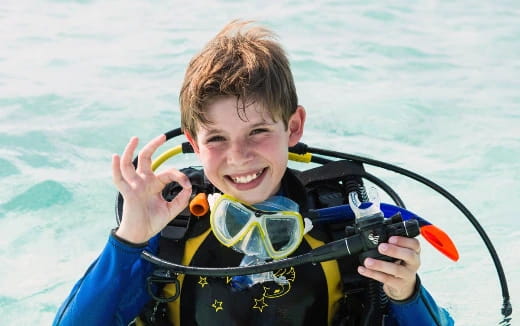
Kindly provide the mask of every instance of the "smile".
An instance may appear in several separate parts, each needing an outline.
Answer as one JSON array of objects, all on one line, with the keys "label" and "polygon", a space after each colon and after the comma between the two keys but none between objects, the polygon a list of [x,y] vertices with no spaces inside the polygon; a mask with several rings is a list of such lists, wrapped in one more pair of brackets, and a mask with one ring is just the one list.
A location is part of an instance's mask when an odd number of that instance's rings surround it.
[{"label": "smile", "polygon": [[243,184],[249,183],[250,182],[256,179],[263,173],[264,169],[263,169],[248,175],[239,176],[235,177],[231,176],[230,177],[234,183]]}]

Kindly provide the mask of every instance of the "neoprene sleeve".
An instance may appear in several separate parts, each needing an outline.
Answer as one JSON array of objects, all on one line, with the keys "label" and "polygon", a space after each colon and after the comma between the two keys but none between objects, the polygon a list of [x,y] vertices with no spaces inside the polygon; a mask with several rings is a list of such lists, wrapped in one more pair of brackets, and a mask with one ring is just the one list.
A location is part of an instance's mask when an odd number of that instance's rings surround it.
[{"label": "neoprene sleeve", "polygon": [[454,325],[454,321],[445,309],[438,307],[431,295],[428,292],[421,284],[419,277],[417,277],[416,288],[415,294],[410,299],[403,301],[390,301],[390,306],[391,314],[399,326],[416,326],[420,325],[445,326],[449,326]]}]

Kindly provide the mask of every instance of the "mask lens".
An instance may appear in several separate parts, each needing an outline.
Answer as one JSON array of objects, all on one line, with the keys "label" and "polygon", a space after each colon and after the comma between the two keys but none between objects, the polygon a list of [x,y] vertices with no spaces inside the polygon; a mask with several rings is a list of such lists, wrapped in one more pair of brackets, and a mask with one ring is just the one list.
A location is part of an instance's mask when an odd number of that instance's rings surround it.
[{"label": "mask lens", "polygon": [[251,212],[244,208],[240,204],[234,203],[228,203],[226,206],[225,217],[226,215],[225,224],[226,230],[229,236],[232,237],[236,236],[243,228],[247,223],[250,219],[251,215]]},{"label": "mask lens", "polygon": [[238,245],[242,252],[246,253],[248,255],[258,256],[266,258],[268,257],[265,250],[262,240],[262,236],[258,228],[254,227],[250,231]]},{"label": "mask lens", "polygon": [[298,226],[297,221],[293,218],[286,218],[268,217],[265,222],[266,231],[272,246],[274,250],[279,251],[284,249],[288,246],[294,241],[294,237],[297,237],[298,231]]}]

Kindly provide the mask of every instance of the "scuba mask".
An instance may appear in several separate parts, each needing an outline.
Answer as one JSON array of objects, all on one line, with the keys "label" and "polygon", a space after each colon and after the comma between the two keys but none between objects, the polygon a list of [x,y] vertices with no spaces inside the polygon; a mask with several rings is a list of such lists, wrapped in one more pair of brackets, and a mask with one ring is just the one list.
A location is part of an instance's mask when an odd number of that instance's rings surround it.
[{"label": "scuba mask", "polygon": [[228,195],[224,194],[217,199],[211,211],[210,220],[212,231],[219,242],[228,247],[232,247],[236,250],[249,256],[255,256],[263,260],[285,258],[297,249],[301,242],[305,233],[302,216],[297,211],[299,206],[288,198],[280,196],[274,196],[261,203],[253,205],[246,204]]}]

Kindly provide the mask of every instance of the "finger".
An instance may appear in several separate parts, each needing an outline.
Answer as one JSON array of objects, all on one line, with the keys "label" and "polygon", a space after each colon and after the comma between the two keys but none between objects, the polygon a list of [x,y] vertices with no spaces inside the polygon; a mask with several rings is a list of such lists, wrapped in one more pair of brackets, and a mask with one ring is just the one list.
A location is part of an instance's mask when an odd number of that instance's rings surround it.
[{"label": "finger", "polygon": [[174,168],[167,170],[156,175],[159,180],[163,185],[164,186],[172,182],[177,182],[180,186],[184,188],[188,188],[191,190],[192,185],[189,179],[185,174]]},{"label": "finger", "polygon": [[135,178],[136,174],[135,168],[132,163],[133,156],[138,144],[138,137],[132,137],[129,142],[126,146],[120,160],[120,169],[123,177],[127,182]]},{"label": "finger", "polygon": [[397,279],[392,275],[375,270],[363,266],[359,266],[358,268],[358,272],[362,275],[368,278],[370,278],[380,282],[384,284],[392,283],[393,286]]},{"label": "finger", "polygon": [[419,240],[415,238],[411,238],[398,236],[393,236],[389,238],[388,243],[396,245],[402,247],[411,249],[417,253],[419,254],[421,251],[421,246]]},{"label": "finger", "polygon": [[121,191],[124,186],[126,186],[125,180],[123,178],[120,167],[120,159],[119,155],[115,154],[113,154],[112,158],[112,162],[111,166],[112,170],[112,179],[115,186]]},{"label": "finger", "polygon": [[177,182],[183,189],[169,202],[167,204],[169,211],[169,216],[177,216],[188,204],[190,198],[192,194],[192,186],[190,181],[188,177],[183,173],[175,169],[171,169],[160,174],[157,176],[162,183],[167,184],[171,182]]},{"label": "finger", "polygon": [[182,188],[184,189],[180,192],[169,202],[167,204],[170,216],[176,216],[180,213],[188,206],[192,192],[191,188]]},{"label": "finger", "polygon": [[359,266],[358,270],[361,275],[371,278],[388,285],[392,287],[397,287],[401,284],[407,280],[413,279],[415,276],[415,272],[401,265],[389,262],[377,260],[371,258],[367,258],[364,263],[365,266]]},{"label": "finger", "polygon": [[404,265],[409,266],[414,269],[418,269],[420,262],[420,257],[418,253],[413,249],[408,248],[395,245],[388,243],[383,243],[378,246],[378,251],[382,254],[403,261]]},{"label": "finger", "polygon": [[397,277],[406,276],[406,271],[404,271],[405,267],[401,265],[394,262],[390,262],[372,258],[366,258],[363,263],[364,267],[365,267],[371,271],[375,271],[383,273],[389,275]]},{"label": "finger", "polygon": [[138,156],[138,164],[137,171],[143,173],[151,173],[153,172],[151,168],[152,162],[152,155],[165,141],[167,137],[163,134],[151,140],[148,144],[146,144],[140,152]]},{"label": "finger", "polygon": [[405,267],[398,264],[379,260],[371,258],[366,258],[364,264],[365,266],[358,266],[358,272],[362,275],[380,282],[384,284],[385,292],[391,297],[397,300],[408,298],[413,292],[416,277],[416,273]]}]

